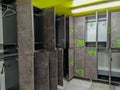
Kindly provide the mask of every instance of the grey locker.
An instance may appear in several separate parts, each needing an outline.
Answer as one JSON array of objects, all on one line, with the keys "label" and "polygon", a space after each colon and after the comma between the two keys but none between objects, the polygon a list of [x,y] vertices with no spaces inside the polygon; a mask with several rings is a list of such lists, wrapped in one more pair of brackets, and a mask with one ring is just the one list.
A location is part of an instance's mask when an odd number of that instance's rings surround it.
[{"label": "grey locker", "polygon": [[34,60],[33,62],[34,58],[34,55],[19,55],[19,82],[20,90],[23,89],[27,88],[29,90],[35,90],[33,89],[34,87]]},{"label": "grey locker", "polygon": [[58,80],[58,51],[53,51],[49,52],[49,90],[57,90]]},{"label": "grey locker", "polygon": [[50,8],[48,9],[44,9],[44,15],[43,19],[44,25],[44,48],[47,50],[55,50],[56,46],[56,42],[55,31],[55,12],[54,8]]},{"label": "grey locker", "polygon": [[3,31],[4,29],[3,34],[3,39],[4,41],[3,40],[4,44],[17,44],[17,22],[16,17],[17,19],[16,14],[13,15],[4,17],[3,18]]},{"label": "grey locker", "polygon": [[97,77],[97,52],[96,48],[86,48],[85,51],[85,77],[91,79],[95,79],[96,81]]},{"label": "grey locker", "polygon": [[58,51],[58,85],[64,86],[63,85],[63,50],[61,49],[56,50]]},{"label": "grey locker", "polygon": [[109,76],[110,65],[110,61],[109,52],[107,51],[100,51],[102,52],[98,52],[98,75],[104,75]]},{"label": "grey locker", "polygon": [[111,48],[120,48],[120,34],[119,36],[120,30],[120,12],[112,12],[111,15]]},{"label": "grey locker", "polygon": [[12,89],[13,90],[17,90],[15,89],[19,90],[19,75],[18,66],[18,62],[16,58],[16,56],[14,57],[10,57],[4,58],[5,68],[4,66],[4,71],[2,72],[5,72],[5,84],[6,90]]},{"label": "grey locker", "polygon": [[84,40],[85,42],[85,24],[86,26],[85,21],[85,17],[75,17],[74,20],[74,25],[75,35],[74,39],[75,37],[74,43],[75,41],[75,47],[84,47],[84,42],[85,44]]},{"label": "grey locker", "polygon": [[68,77],[69,75],[69,80],[73,78],[74,76],[74,71],[75,63],[74,52],[74,48],[70,48],[72,49],[68,49],[68,72],[69,70],[68,75],[69,73]]},{"label": "grey locker", "polygon": [[[17,5],[17,28],[18,42],[19,50],[18,52],[19,56],[18,54],[19,60],[19,82],[20,90],[24,89],[29,90],[34,90],[34,47],[35,49],[34,44],[34,34],[33,19],[33,10],[31,2],[31,0],[24,1],[22,0],[17,0],[17,3],[19,3],[19,5]],[[24,2],[24,6],[23,4]]]},{"label": "grey locker", "polygon": [[75,48],[75,76],[80,77],[84,77],[85,75],[85,48]]},{"label": "grey locker", "polygon": [[[11,13],[10,12],[7,16],[7,14],[4,16],[3,17],[2,12],[4,11],[0,10],[0,19],[1,17],[0,22],[0,27],[1,25],[0,30],[0,44],[2,44],[7,45],[5,44],[9,45],[13,44],[13,45],[17,43],[17,23],[15,22],[17,22],[16,18],[16,14],[11,12]],[[10,11],[5,12],[8,13]],[[13,15],[8,15],[11,14],[12,14]]]},{"label": "grey locker", "polygon": [[35,50],[38,50],[43,49],[44,40],[43,39],[43,25],[44,27],[43,22],[43,11],[42,11],[39,9],[35,7],[34,8],[34,28],[35,42]]},{"label": "grey locker", "polygon": [[[5,87],[5,73],[0,73],[0,90],[6,90]],[[3,67],[3,63],[4,63],[3,59],[0,59],[0,71],[2,71]]]},{"label": "grey locker", "polygon": [[69,23],[69,48],[73,48],[74,46],[74,37],[75,33],[74,24],[74,18],[73,17],[69,17],[69,21],[68,19]]},{"label": "grey locker", "polygon": [[37,52],[35,53],[34,62],[34,67],[35,81],[35,90],[49,90],[49,53],[47,52]]},{"label": "grey locker", "polygon": [[113,52],[112,55],[111,68],[111,76],[114,77],[119,77],[120,79],[120,52]]},{"label": "grey locker", "polygon": [[56,30],[56,44],[58,48],[64,48],[62,49],[66,48],[66,17],[65,16],[61,16],[57,18],[56,27],[57,27]]}]

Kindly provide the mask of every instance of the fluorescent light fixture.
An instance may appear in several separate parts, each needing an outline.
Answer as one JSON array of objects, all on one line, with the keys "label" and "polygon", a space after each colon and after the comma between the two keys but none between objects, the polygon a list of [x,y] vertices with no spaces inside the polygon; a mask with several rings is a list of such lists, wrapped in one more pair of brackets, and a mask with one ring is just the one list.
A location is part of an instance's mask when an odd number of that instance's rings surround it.
[{"label": "fluorescent light fixture", "polygon": [[74,0],[73,3],[74,6],[77,6],[85,4],[96,2],[101,0]]},{"label": "fluorescent light fixture", "polygon": [[75,9],[72,10],[72,13],[78,13],[90,11],[94,10],[107,9],[118,6],[120,6],[120,1],[114,1],[116,2],[111,2],[97,5],[89,6]]}]

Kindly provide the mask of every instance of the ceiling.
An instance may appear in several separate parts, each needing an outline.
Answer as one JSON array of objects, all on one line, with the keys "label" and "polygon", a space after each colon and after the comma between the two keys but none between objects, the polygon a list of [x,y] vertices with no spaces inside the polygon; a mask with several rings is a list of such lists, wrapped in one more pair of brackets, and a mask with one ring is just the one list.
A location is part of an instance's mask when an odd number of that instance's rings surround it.
[{"label": "ceiling", "polygon": [[[58,15],[63,15],[64,14],[68,16],[81,16],[86,15],[93,14],[97,11],[96,10],[90,11],[79,13],[74,14],[70,11],[73,9],[77,8],[81,8],[90,6],[104,3],[118,1],[120,0],[32,0],[33,5],[36,7],[41,9],[46,8],[55,7],[56,9],[57,16]],[[120,6],[115,7],[109,8],[109,10],[113,11],[120,10],[120,8],[119,10]],[[107,10],[106,9],[103,9],[99,10],[99,13],[103,13]],[[84,1],[90,1],[88,2],[82,2]],[[81,3],[78,2],[80,1]]]}]

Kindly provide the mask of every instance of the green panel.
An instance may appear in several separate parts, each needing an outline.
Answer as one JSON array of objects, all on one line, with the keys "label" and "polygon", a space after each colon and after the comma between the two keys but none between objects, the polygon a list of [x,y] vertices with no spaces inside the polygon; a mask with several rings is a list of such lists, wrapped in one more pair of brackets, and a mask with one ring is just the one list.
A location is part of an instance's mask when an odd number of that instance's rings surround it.
[{"label": "green panel", "polygon": [[88,54],[91,55],[89,56],[96,55],[97,51],[96,53],[96,50],[88,50]]},{"label": "green panel", "polygon": [[116,42],[116,46],[119,47],[120,47],[120,40],[119,38]]},{"label": "green panel", "polygon": [[76,46],[84,47],[85,43],[84,40],[77,40],[76,42]]},{"label": "green panel", "polygon": [[77,69],[76,72],[77,75],[81,77],[84,77],[84,70],[82,69]]},{"label": "green panel", "polygon": [[73,66],[74,66],[74,60],[70,60],[70,65]]},{"label": "green panel", "polygon": [[70,31],[70,35],[74,35],[74,29],[71,29]]}]

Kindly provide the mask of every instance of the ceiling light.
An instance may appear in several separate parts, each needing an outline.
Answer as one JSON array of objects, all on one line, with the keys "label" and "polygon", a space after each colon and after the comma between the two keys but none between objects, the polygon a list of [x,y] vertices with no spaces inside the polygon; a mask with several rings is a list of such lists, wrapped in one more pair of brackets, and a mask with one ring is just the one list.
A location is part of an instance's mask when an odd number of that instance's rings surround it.
[{"label": "ceiling light", "polygon": [[[90,11],[94,10],[107,9],[118,6],[120,6],[120,1],[115,1],[117,2],[111,2],[97,5],[89,6],[75,9],[72,10],[72,13],[78,13]],[[82,1],[83,0],[81,0],[81,1]]]},{"label": "ceiling light", "polygon": [[73,3],[74,6],[77,6],[86,4],[93,3],[99,1],[104,1],[102,0],[74,0]]}]

